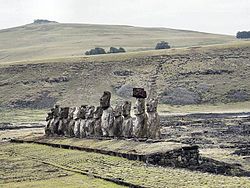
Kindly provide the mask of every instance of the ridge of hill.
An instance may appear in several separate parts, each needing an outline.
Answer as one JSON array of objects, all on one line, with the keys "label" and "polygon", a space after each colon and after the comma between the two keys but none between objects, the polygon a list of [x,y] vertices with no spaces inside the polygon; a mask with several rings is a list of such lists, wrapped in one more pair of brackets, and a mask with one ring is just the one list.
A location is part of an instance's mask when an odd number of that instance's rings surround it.
[{"label": "ridge of hill", "polygon": [[0,63],[4,62],[28,60],[62,57],[69,57],[83,55],[85,51],[95,47],[102,47],[107,50],[112,46],[125,48],[128,52],[150,50],[154,49],[157,42],[166,40],[171,46],[175,48],[227,43],[236,40],[234,36],[205,33],[193,31],[171,29],[165,28],[155,28],[137,27],[122,25],[111,25],[77,24],[50,23],[36,24],[32,23],[18,27],[0,30]]}]

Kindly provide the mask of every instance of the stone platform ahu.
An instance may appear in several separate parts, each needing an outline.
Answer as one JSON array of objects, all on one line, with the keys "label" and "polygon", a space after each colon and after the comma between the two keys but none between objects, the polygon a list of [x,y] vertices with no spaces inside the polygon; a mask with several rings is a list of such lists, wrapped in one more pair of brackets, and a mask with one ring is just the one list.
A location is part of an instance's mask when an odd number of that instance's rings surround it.
[{"label": "stone platform ahu", "polygon": [[[113,156],[124,157],[131,160],[138,160],[155,165],[191,168],[190,167],[199,165],[199,151],[197,146],[191,146],[180,143],[171,142],[160,140],[160,123],[159,116],[157,112],[158,99],[147,99],[147,92],[142,88],[133,88],[133,97],[137,98],[133,107],[135,118],[131,118],[131,110],[132,104],[130,101],[126,101],[113,107],[110,105],[111,93],[105,90],[100,100],[100,105],[96,107],[89,105],[83,105],[79,107],[61,107],[57,105],[48,113],[47,119],[47,124],[45,128],[45,136],[35,138],[33,137],[29,140],[25,139],[30,142],[68,149],[75,149],[111,155]],[[55,139],[52,136],[60,136]]]},{"label": "stone platform ahu", "polygon": [[157,106],[158,102],[157,99],[148,99],[147,105],[145,101],[147,97],[146,91],[142,88],[133,88],[133,95],[136,99],[134,107],[135,120],[134,122],[131,116],[131,107],[132,105],[130,101],[125,101],[121,104],[117,104],[113,109],[110,104],[111,94],[109,91],[105,91],[100,99],[100,106],[96,107],[89,105],[83,105],[79,107],[75,107],[71,108],[67,107],[61,107],[58,105],[51,109],[46,119],[47,123],[45,130],[45,134],[49,136],[57,135],[69,137],[83,138],[88,137],[100,137],[123,138],[154,139],[160,139],[160,125],[159,116],[157,112]]}]

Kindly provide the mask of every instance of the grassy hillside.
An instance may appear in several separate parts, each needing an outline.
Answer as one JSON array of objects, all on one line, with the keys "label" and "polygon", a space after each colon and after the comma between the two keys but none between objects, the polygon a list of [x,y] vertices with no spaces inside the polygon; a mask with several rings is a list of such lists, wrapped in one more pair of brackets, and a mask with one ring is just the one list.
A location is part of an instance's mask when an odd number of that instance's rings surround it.
[{"label": "grassy hillside", "polygon": [[30,24],[14,28],[0,30],[0,62],[27,60],[72,56],[76,56],[83,55],[86,50],[96,47],[104,47],[107,51],[109,47],[114,46],[118,47],[121,46],[130,51],[136,51],[153,49],[157,42],[164,40],[169,42],[172,47],[184,47],[226,43],[235,40],[233,36],[219,35],[190,31],[161,28],[148,28],[127,26],[111,25],[98,25],[76,24],[67,24],[51,23],[49,24]]},{"label": "grassy hillside", "polygon": [[132,87],[145,87],[151,97],[159,97],[161,104],[174,105],[186,105],[209,104],[243,102],[250,100],[250,74],[249,70],[250,64],[250,43],[246,41],[239,43],[235,43],[228,45],[220,45],[196,48],[188,48],[154,51],[126,53],[127,54],[103,55],[88,58],[80,57],[63,58],[32,61],[25,61],[10,63],[2,63],[0,66],[0,107],[17,107],[48,108],[56,103],[69,106],[78,106],[84,104],[98,104],[103,91],[108,90],[112,92],[112,100],[113,104],[119,101],[127,99],[132,100],[129,96]]}]

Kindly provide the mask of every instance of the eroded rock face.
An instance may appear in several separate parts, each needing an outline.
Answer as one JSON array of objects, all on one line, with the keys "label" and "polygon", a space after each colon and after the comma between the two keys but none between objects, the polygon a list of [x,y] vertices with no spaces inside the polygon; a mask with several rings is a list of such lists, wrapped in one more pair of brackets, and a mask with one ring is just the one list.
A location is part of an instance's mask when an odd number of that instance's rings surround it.
[{"label": "eroded rock face", "polygon": [[133,135],[137,138],[146,138],[147,136],[147,116],[145,112],[145,99],[143,98],[136,98],[136,101],[134,109],[134,113],[136,117],[136,118],[133,131]]},{"label": "eroded rock face", "polygon": [[103,109],[99,106],[98,106],[95,111],[94,114],[94,135],[98,137],[102,136],[101,120],[102,115],[103,111]]},{"label": "eroded rock face", "polygon": [[159,139],[160,137],[160,119],[158,114],[157,111],[158,100],[156,99],[150,99],[147,103],[147,110],[148,116],[147,121],[148,131],[148,138],[153,139]]},{"label": "eroded rock face", "polygon": [[117,137],[121,137],[122,133],[122,129],[123,119],[122,114],[123,108],[122,110],[122,105],[118,104],[118,106],[117,104],[114,110],[114,136]]},{"label": "eroded rock face", "polygon": [[126,138],[129,138],[133,136],[133,120],[130,113],[131,113],[131,102],[129,101],[125,101],[122,106],[123,123],[122,124],[122,136]]}]

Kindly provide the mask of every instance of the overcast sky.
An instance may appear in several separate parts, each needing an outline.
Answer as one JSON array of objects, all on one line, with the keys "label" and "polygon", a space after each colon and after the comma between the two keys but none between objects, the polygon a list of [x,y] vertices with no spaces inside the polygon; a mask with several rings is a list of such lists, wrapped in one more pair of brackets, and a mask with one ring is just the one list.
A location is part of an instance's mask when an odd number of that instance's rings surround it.
[{"label": "overcast sky", "polygon": [[233,34],[240,30],[250,30],[250,0],[0,0],[0,29],[22,25],[33,22],[34,19],[45,19],[54,20],[63,23],[84,23],[107,24],[116,24],[153,27],[162,27],[193,30],[216,33]]}]

